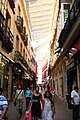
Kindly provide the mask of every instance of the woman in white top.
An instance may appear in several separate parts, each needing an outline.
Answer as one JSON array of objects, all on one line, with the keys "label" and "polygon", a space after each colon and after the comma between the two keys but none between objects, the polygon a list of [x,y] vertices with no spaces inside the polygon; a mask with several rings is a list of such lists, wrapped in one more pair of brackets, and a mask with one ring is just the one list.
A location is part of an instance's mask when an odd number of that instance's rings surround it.
[{"label": "woman in white top", "polygon": [[43,120],[53,120],[54,113],[53,109],[54,109],[52,96],[49,91],[46,91],[44,97],[45,97],[44,102],[43,110],[42,117]]}]

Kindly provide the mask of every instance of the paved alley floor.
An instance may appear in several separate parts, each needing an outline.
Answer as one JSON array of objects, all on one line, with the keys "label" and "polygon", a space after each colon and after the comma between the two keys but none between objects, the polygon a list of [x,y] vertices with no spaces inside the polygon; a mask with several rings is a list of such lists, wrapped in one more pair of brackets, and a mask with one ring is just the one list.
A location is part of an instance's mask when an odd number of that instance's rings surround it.
[{"label": "paved alley floor", "polygon": [[55,105],[56,113],[54,117],[54,120],[72,120],[72,110],[69,110],[67,106],[67,104],[64,100],[60,100],[57,96],[55,99]]},{"label": "paved alley floor", "polygon": [[[57,96],[55,99],[55,102],[56,100],[55,105],[56,113],[54,117],[54,120],[72,120],[72,110],[69,110],[67,107],[67,103],[63,101],[65,100],[60,100]],[[12,101],[9,105],[9,109],[7,115],[9,120],[17,120],[17,113],[16,109],[13,104]],[[25,104],[24,102],[24,106],[22,118],[18,120],[25,120]]]},{"label": "paved alley floor", "polygon": [[25,120],[25,105],[26,107],[25,103],[24,101],[23,108],[23,113],[21,118],[19,119],[17,119],[17,113],[16,108],[13,104],[13,103],[12,101],[9,105],[8,114],[7,112],[8,120]]}]

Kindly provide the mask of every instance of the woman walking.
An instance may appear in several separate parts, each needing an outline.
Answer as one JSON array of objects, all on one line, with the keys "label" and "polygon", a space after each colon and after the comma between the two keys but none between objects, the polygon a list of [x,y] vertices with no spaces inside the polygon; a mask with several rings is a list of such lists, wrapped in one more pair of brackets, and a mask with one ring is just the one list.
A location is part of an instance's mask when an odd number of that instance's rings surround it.
[{"label": "woman walking", "polygon": [[43,112],[42,116],[43,120],[53,120],[54,112],[54,103],[53,105],[54,102],[51,94],[50,91],[46,91],[44,97],[44,105]]},{"label": "woman walking", "polygon": [[37,120],[41,118],[41,105],[42,99],[42,95],[43,94],[39,93],[39,86],[36,86],[35,90],[32,96],[32,100],[30,101],[32,101],[32,105],[31,109],[33,120]]},{"label": "woman walking", "polygon": [[33,91],[29,89],[31,88],[27,87],[27,89],[25,93],[26,95],[26,110],[28,110],[30,102],[32,92]]},{"label": "woman walking", "polygon": [[22,115],[22,111],[24,98],[24,89],[23,91],[21,85],[18,85],[18,90],[17,88],[15,97],[16,103],[16,107],[18,114],[17,118],[19,119]]}]

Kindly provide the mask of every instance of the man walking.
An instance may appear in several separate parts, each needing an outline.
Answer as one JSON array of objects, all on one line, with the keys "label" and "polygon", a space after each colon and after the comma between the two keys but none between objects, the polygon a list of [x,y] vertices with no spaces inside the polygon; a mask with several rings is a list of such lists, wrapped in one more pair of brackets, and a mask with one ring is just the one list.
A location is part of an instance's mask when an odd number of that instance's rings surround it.
[{"label": "man walking", "polygon": [[78,87],[76,86],[75,86],[73,91],[72,89],[71,96],[71,103],[73,106],[73,120],[78,120],[79,114],[79,106],[80,98],[78,92]]},{"label": "man walking", "polygon": [[2,88],[0,88],[0,120],[6,120],[6,115],[8,108],[8,103],[6,98],[4,97]]}]

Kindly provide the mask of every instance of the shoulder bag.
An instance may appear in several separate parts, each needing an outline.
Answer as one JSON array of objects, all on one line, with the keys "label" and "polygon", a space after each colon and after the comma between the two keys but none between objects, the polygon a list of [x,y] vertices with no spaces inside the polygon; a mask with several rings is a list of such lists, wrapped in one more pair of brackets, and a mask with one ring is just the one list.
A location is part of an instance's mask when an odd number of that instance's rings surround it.
[{"label": "shoulder bag", "polygon": [[14,106],[16,106],[16,101],[22,90],[18,93],[18,94],[14,102]]}]

